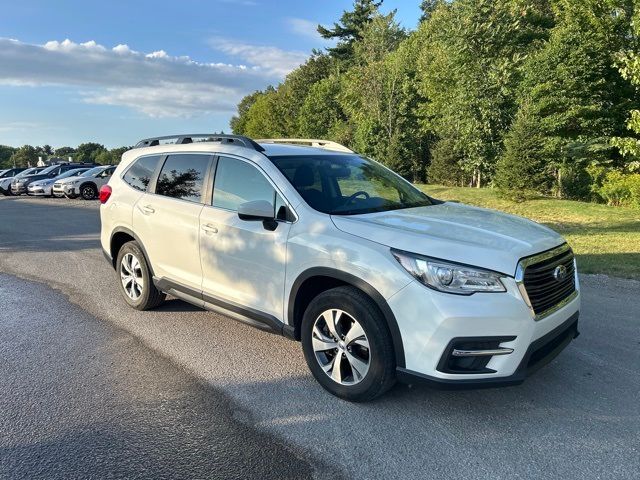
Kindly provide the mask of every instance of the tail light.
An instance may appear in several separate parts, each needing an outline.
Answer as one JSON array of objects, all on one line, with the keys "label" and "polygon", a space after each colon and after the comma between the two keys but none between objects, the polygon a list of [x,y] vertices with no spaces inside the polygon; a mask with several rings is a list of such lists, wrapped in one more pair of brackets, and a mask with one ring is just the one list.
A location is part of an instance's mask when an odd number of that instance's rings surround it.
[{"label": "tail light", "polygon": [[110,197],[112,193],[112,188],[108,185],[103,185],[100,190],[99,193],[99,200],[101,204],[105,204],[108,200]]}]

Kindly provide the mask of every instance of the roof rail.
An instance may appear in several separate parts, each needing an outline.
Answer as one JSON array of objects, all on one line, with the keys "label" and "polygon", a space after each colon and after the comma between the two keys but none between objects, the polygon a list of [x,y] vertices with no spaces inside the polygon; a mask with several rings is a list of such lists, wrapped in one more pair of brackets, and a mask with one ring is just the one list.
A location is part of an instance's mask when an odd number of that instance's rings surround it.
[{"label": "roof rail", "polygon": [[247,137],[239,135],[221,134],[183,134],[181,135],[173,135],[149,138],[141,140],[136,144],[134,148],[140,148],[160,145],[160,141],[167,140],[176,140],[173,142],[165,142],[169,144],[184,144],[204,142],[214,142],[249,148],[259,152],[265,149],[253,140]]},{"label": "roof rail", "polygon": [[333,141],[318,139],[280,138],[279,138],[277,139],[262,139],[255,141],[261,143],[284,144],[289,144],[308,145],[313,147],[344,152],[353,153],[353,151],[343,145]]}]

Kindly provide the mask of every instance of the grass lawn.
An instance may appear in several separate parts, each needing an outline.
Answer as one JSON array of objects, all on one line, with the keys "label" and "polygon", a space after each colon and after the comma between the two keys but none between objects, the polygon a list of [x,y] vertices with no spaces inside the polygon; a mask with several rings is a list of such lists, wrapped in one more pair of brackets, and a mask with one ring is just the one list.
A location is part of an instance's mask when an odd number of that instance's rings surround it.
[{"label": "grass lawn", "polygon": [[418,185],[422,190],[433,197],[445,200],[457,200],[463,203],[499,210],[523,216],[548,226],[563,235],[572,247],[577,256],[578,267],[582,273],[602,273],[620,277],[640,279],[640,209],[616,207],[576,201],[541,198],[518,203],[500,198],[491,189],[479,189],[430,185]]}]

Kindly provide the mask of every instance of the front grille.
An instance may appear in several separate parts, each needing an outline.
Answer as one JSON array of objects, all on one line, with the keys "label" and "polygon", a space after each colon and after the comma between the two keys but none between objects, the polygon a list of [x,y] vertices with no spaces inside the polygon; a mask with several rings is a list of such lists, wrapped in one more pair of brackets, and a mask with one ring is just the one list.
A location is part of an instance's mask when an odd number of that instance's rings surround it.
[{"label": "front grille", "polygon": [[531,257],[525,264],[523,275],[523,283],[531,306],[536,316],[542,315],[572,295],[576,291],[574,257],[572,250],[567,246],[563,246],[555,252]]}]

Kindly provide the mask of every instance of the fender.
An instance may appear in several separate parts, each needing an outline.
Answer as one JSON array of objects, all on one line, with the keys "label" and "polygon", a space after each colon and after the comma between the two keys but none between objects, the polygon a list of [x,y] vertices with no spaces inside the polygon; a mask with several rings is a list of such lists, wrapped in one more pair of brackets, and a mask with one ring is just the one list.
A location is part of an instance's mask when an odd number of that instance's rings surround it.
[{"label": "fender", "polygon": [[[148,255],[143,243],[135,233],[129,229],[125,227],[116,227],[111,234],[109,246],[110,245],[110,251],[111,250],[113,243],[113,239],[116,234],[121,233],[125,233],[133,238],[137,242],[141,249],[145,257],[146,262],[149,267],[152,278],[154,275],[154,271]],[[116,266],[117,256],[115,259],[111,251],[109,252],[109,256],[114,270]]]},{"label": "fender", "polygon": [[405,367],[405,356],[401,334],[394,314],[385,299],[375,288],[365,281],[360,278],[346,272],[327,267],[313,267],[302,272],[295,280],[292,287],[289,298],[287,314],[287,318],[289,322],[293,321],[294,315],[295,302],[300,286],[308,279],[315,276],[321,276],[333,278],[355,287],[361,290],[369,296],[376,304],[382,313],[385,319],[392,338],[396,360],[396,367]]}]

